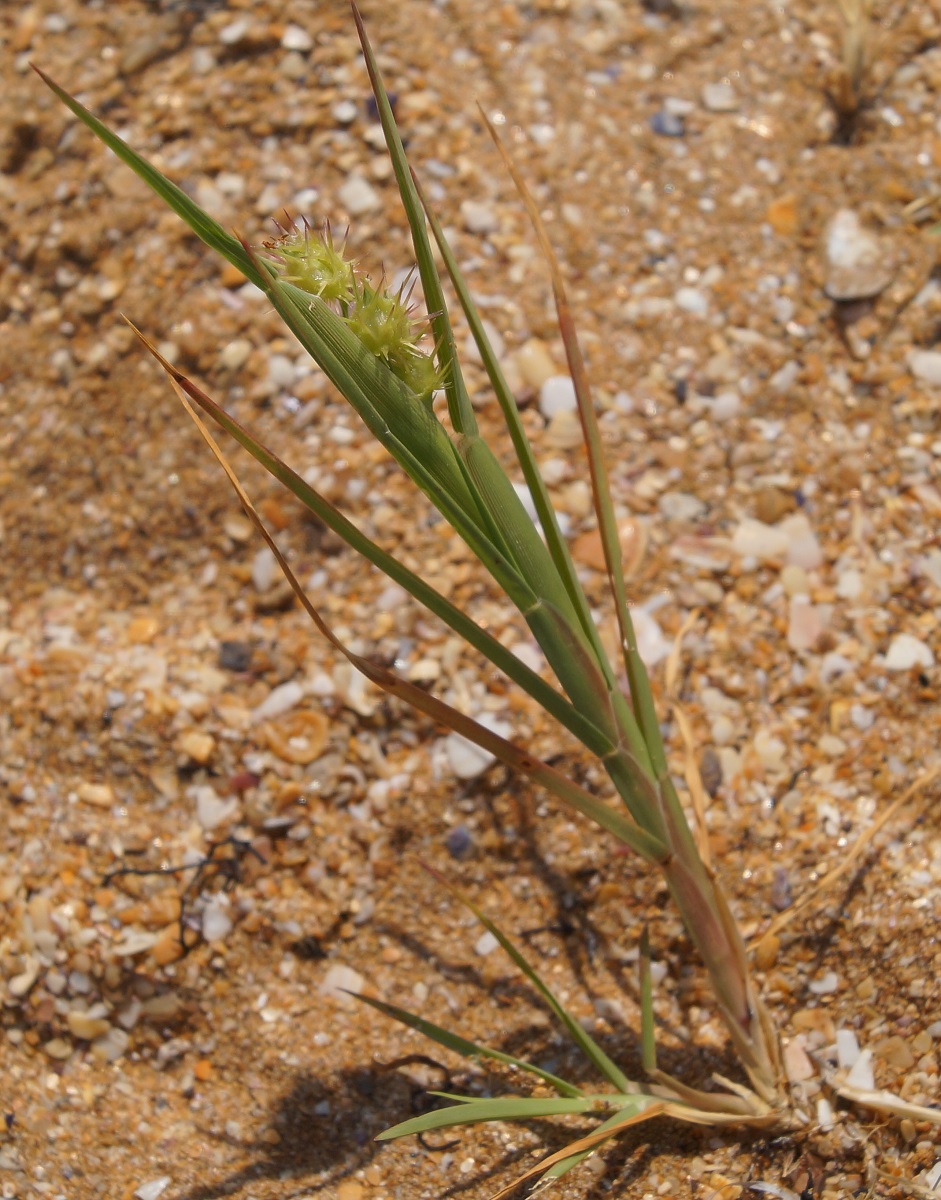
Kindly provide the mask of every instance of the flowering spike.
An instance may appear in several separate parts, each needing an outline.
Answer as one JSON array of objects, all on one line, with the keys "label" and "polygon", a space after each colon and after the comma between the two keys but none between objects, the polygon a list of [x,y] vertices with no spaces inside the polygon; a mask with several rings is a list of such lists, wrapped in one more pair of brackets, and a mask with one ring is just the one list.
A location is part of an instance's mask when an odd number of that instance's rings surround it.
[{"label": "flowering spike", "polygon": [[353,264],[344,257],[342,244],[339,249],[335,246],[329,225],[325,222],[320,236],[313,236],[309,223],[304,219],[301,229],[292,220],[287,228],[277,224],[281,232],[278,238],[264,244],[271,257],[279,266],[284,279],[328,303],[343,305],[349,304],[353,300],[354,282]]},{"label": "flowering spike", "polygon": [[414,308],[409,302],[416,282],[411,272],[394,293],[382,284],[375,288],[365,275],[357,273],[352,262],[344,257],[342,243],[339,249],[335,246],[329,224],[325,222],[319,235],[313,232],[305,218],[300,226],[285,213],[287,225],[275,222],[280,235],[264,245],[284,279],[334,307],[366,349],[385,364],[423,403],[430,404],[433,393],[443,385],[444,379],[435,354],[427,354],[417,346],[422,334],[415,329]]}]

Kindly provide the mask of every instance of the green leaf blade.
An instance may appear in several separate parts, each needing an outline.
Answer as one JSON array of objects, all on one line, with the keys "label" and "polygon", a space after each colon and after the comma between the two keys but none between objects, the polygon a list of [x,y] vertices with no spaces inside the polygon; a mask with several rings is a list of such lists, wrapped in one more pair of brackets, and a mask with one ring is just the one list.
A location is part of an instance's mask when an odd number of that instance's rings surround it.
[{"label": "green leaf blade", "polygon": [[612,1097],[587,1096],[575,1098],[560,1097],[554,1098],[510,1097],[490,1098],[448,1097],[460,1101],[451,1106],[435,1110],[400,1123],[380,1133],[376,1140],[384,1141],[433,1130],[491,1121],[522,1121],[552,1116],[574,1114],[602,1110],[612,1101]]},{"label": "green leaf blade", "polygon": [[438,1044],[464,1057],[472,1059],[487,1058],[518,1069],[535,1076],[555,1089],[562,1096],[570,1098],[582,1097],[583,1093],[577,1086],[533,1064],[501,1051],[474,1043],[465,1038],[398,1006],[361,994],[352,994],[359,1000],[394,1020],[422,1034]]}]

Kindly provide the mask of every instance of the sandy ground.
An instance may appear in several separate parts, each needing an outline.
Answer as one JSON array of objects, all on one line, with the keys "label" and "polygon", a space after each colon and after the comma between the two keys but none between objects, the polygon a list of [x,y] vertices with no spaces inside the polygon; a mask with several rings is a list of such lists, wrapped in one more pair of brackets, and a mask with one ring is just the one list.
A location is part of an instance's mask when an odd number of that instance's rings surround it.
[{"label": "sandy ground", "polygon": [[[411,263],[348,12],[343,3],[62,3],[2,6],[0,173],[4,250],[0,281],[0,996],[0,1194],[5,1197],[280,1198],[487,1197],[565,1139],[560,1125],[502,1126],[377,1147],[375,1133],[427,1105],[426,1086],[502,1090],[512,1084],[447,1056],[332,989],[337,978],[585,1080],[532,991],[418,863],[438,865],[494,914],[629,1073],[640,1074],[634,960],[644,921],[665,974],[657,1001],[666,1065],[696,1080],[735,1070],[690,948],[658,882],[594,831],[498,768],[460,783],[444,733],[354,680],[294,606],[179,404],[119,318],[122,312],[374,535],[525,654],[528,632],[279,328],[274,316],[63,111],[26,66],[35,60],[231,226],[260,243],[284,209],[343,229],[362,263],[393,278]],[[546,377],[564,373],[543,272],[518,201],[482,131],[475,100],[499,123],[551,224],[584,335],[655,686],[663,694],[663,651],[686,620],[680,694],[700,745],[712,846],[746,934],[753,939],[833,867],[887,806],[939,760],[941,294],[930,227],[941,187],[941,22],[931,3],[878,4],[858,117],[834,111],[841,30],[836,5],[717,4],[364,2],[407,141],[493,329],[600,617],[610,627],[571,414],[547,415]],[[758,975],[789,1052],[800,1100],[813,1114],[839,1029],[871,1051],[876,1083],[922,1105],[939,1103],[941,855],[935,784],[898,813],[842,882],[806,906],[759,958]],[[837,1107],[836,1128],[781,1138],[655,1126],[633,1133],[556,1189],[561,1197],[736,1196],[762,1180],[806,1196],[907,1195],[941,1155],[936,1127]],[[339,634],[469,709],[509,722],[521,742],[598,787],[599,772],[531,706],[246,464],[244,480]],[[502,454],[496,411],[472,358],[467,377]],[[664,725],[678,775],[683,747],[667,702]]]}]

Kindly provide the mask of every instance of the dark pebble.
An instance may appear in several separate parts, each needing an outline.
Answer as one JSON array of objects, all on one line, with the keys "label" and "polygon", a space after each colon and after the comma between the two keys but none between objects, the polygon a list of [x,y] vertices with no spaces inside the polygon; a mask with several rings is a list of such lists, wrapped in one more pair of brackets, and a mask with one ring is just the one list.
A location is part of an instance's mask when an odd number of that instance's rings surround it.
[{"label": "dark pebble", "polygon": [[474,846],[473,836],[468,828],[462,824],[449,831],[445,838],[445,845],[452,858],[459,860],[465,859],[473,852]]},{"label": "dark pebble", "polygon": [[721,761],[713,748],[707,746],[702,752],[699,763],[699,769],[701,778],[706,791],[711,798],[715,798],[723,782],[723,775]]},{"label": "dark pebble", "polygon": [[220,668],[237,672],[243,672],[249,669],[253,653],[253,647],[249,643],[234,641],[225,641],[220,644],[218,659],[218,664]]},{"label": "dark pebble", "polygon": [[661,136],[677,138],[685,136],[685,123],[682,117],[664,110],[660,110],[650,118],[650,127],[653,132]]}]

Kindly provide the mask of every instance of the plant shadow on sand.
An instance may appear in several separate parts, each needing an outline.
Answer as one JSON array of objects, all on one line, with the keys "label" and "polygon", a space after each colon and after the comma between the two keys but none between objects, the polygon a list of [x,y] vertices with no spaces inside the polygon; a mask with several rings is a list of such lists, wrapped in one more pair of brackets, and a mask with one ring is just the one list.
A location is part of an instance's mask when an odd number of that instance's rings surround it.
[{"label": "plant shadow on sand", "polygon": [[[269,1179],[288,1185],[279,1194],[282,1200],[312,1195],[335,1195],[334,1188],[372,1163],[385,1148],[371,1139],[387,1120],[402,1120],[427,1108],[425,1091],[396,1068],[376,1066],[341,1072],[328,1081],[307,1072],[298,1072],[290,1089],[281,1096],[269,1117],[269,1126],[277,1131],[281,1139],[275,1146],[262,1139],[244,1139],[204,1129],[205,1136],[249,1161],[177,1194],[174,1200],[209,1200],[236,1195]],[[646,1171],[656,1150],[657,1128],[653,1136],[643,1130],[629,1131],[606,1152],[605,1182],[583,1177],[584,1199],[589,1200],[606,1192],[613,1178],[623,1186]],[[532,1144],[505,1150],[495,1159],[449,1183],[454,1168],[441,1172],[439,1197],[461,1196],[493,1181],[492,1191],[507,1184],[514,1169],[531,1165]],[[538,1135],[540,1148],[547,1154],[564,1146],[576,1129],[545,1121],[528,1122],[529,1131]],[[463,1146],[481,1151],[471,1132],[457,1139],[446,1132],[422,1140],[421,1148],[434,1154]],[[673,1131],[669,1146],[692,1137],[687,1130],[677,1137]],[[377,1108],[366,1108],[372,1099],[378,1100]],[[329,1104],[329,1115],[322,1111]]]}]

